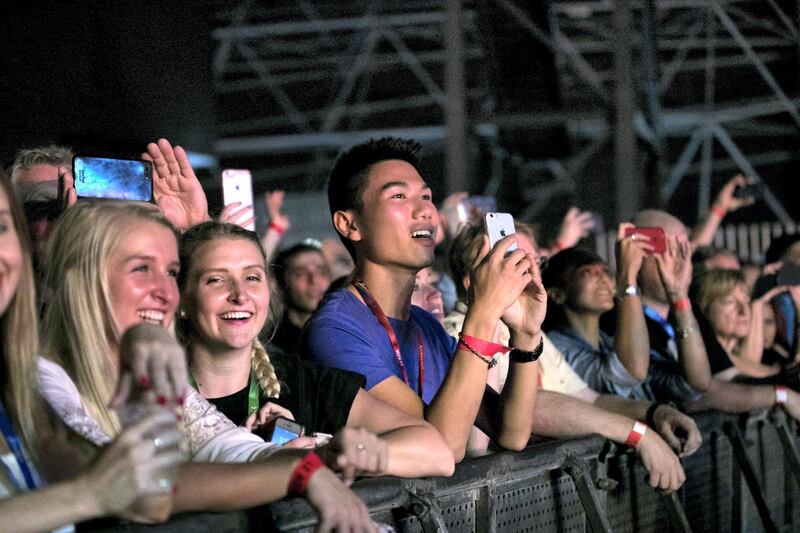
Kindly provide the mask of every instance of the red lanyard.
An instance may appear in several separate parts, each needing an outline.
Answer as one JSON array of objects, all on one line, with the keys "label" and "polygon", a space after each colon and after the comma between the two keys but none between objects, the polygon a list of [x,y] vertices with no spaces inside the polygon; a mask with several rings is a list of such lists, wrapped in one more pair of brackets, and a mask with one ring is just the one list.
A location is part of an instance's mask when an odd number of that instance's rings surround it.
[{"label": "red lanyard", "polygon": [[[359,293],[368,307],[372,312],[385,330],[388,336],[394,352],[395,357],[407,386],[411,387],[407,371],[403,362],[399,344],[393,329],[386,316],[375,299],[369,292],[363,280],[359,277],[355,277],[351,284]],[[423,395],[424,379],[424,350],[423,345],[419,331],[416,331],[417,335],[418,344],[419,364],[418,393],[421,399]]]}]

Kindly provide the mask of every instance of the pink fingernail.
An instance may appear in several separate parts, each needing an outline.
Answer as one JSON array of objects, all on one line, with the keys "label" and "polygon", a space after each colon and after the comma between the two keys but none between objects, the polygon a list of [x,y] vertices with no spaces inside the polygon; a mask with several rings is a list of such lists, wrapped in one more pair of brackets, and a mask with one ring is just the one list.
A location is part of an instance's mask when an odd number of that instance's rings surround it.
[{"label": "pink fingernail", "polygon": [[137,383],[140,388],[145,389],[149,389],[150,387],[150,380],[148,376],[144,375],[137,378]]},{"label": "pink fingernail", "polygon": [[163,406],[166,405],[167,401],[166,397],[163,395],[158,395],[157,400],[158,404]]}]

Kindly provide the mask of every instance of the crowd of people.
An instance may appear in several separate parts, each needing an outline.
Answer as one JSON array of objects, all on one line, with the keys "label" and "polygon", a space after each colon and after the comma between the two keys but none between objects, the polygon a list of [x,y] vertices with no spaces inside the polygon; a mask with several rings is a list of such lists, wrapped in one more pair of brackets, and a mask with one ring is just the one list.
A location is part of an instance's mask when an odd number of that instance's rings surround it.
[{"label": "crowd of people", "polygon": [[[800,420],[798,381],[800,287],[782,283],[781,269],[800,263],[800,235],[774,240],[764,265],[742,265],[734,253],[710,245],[725,214],[753,201],[734,193],[748,181],[739,175],[722,187],[706,219],[692,230],[667,212],[646,209],[618,226],[615,269],[581,242],[596,222],[590,213],[570,208],[555,239],[545,245],[534,226],[517,221],[515,232],[491,246],[478,209],[464,192],[452,195],[437,208],[420,168],[420,146],[412,140],[381,138],[350,148],[338,158],[327,183],[331,222],[339,240],[281,242],[291,220],[282,210],[282,192],[267,193],[265,200],[270,220],[264,236],[245,228],[254,218],[252,207],[230,204],[212,220],[206,197],[183,149],[161,138],[141,155],[153,164],[153,203],[76,197],[69,149],[53,146],[21,150],[6,176],[0,174],[0,461],[0,530],[43,531],[100,517],[147,522],[162,522],[178,511],[246,509],[288,496],[304,496],[320,516],[320,530],[375,531],[379,527],[348,485],[361,476],[448,476],[466,458],[502,450],[521,450],[534,440],[597,434],[636,451],[655,489],[677,491],[687,478],[680,461],[703,445],[692,414],[709,408],[734,413],[775,406]],[[281,419],[302,428],[289,442],[274,442],[269,433]],[[640,227],[662,228],[666,245],[660,250]]]}]

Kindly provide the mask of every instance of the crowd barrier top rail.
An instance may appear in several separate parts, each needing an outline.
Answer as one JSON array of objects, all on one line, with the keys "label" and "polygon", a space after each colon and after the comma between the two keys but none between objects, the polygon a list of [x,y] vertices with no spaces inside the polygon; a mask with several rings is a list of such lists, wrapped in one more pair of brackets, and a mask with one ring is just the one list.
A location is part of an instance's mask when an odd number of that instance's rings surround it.
[{"label": "crowd barrier top rail", "polygon": [[[649,487],[645,470],[632,449],[614,444],[598,436],[542,441],[516,453],[503,451],[463,461],[449,478],[406,479],[387,477],[360,480],[351,487],[367,505],[374,520],[406,532],[516,532],[561,531],[569,532],[756,531],[800,531],[800,456],[797,451],[797,424],[787,418],[781,410],[761,410],[739,415],[710,412],[692,415],[705,440],[696,453],[682,461],[688,480],[676,495],[666,495]],[[317,515],[303,498],[289,498],[243,513],[200,513],[179,515],[161,526],[95,522],[83,525],[78,530],[151,531],[262,531],[311,532],[317,523]]]}]

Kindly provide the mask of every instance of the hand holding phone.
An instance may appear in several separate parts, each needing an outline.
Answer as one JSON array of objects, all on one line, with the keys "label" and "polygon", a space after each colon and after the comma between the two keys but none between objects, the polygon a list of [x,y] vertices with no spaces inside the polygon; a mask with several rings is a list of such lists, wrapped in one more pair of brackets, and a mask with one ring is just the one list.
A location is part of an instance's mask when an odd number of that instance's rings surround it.
[{"label": "hand holding phone", "polygon": [[763,193],[764,185],[760,182],[755,183],[750,183],[743,185],[738,186],[734,189],[733,196],[740,199],[749,198],[758,199],[762,197]]},{"label": "hand holding phone", "polygon": [[649,255],[662,254],[666,251],[666,239],[664,231],[661,227],[626,227],[624,235],[626,237],[631,237],[635,239],[637,235],[643,235],[649,238],[649,243],[652,247],[652,249],[645,252]]},{"label": "hand holding phone", "polygon": [[[225,206],[238,202],[241,208],[249,207],[252,211],[253,205],[252,182],[250,170],[234,169],[225,169],[222,173],[222,180],[223,202]],[[251,231],[255,231],[255,221],[251,220],[242,226]]]},{"label": "hand holding phone", "polygon": [[[497,242],[509,235],[515,234],[515,229],[513,217],[507,213],[503,213],[489,212],[484,215],[485,228],[490,240],[490,246],[493,250]],[[513,243],[507,250],[506,254],[517,250],[517,243]]]},{"label": "hand holding phone", "polygon": [[265,426],[254,431],[266,441],[279,445],[285,444],[287,442],[295,439],[303,435],[303,425],[284,417],[277,417]]}]

